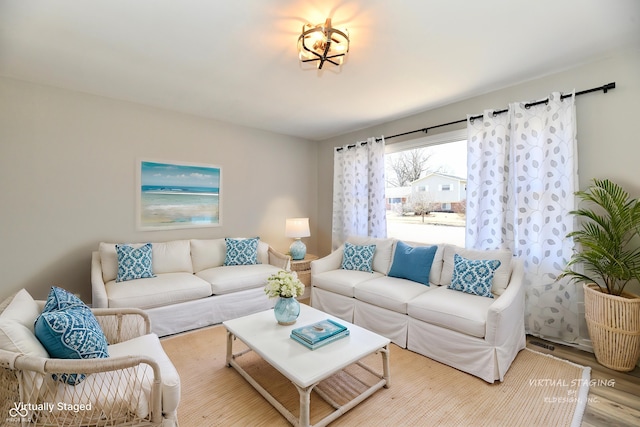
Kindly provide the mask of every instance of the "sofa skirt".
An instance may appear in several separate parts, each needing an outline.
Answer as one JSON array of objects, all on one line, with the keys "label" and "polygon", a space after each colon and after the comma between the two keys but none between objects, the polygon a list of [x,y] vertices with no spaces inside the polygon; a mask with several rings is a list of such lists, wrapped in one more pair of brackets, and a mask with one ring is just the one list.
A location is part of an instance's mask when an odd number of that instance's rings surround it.
[{"label": "sofa skirt", "polygon": [[266,297],[263,287],[221,295],[214,295],[205,298],[164,306],[152,308],[145,310],[151,321],[152,332],[160,336],[165,336],[212,325],[228,320],[273,308],[275,300]]},{"label": "sofa skirt", "polygon": [[505,374],[519,351],[523,349],[526,344],[524,335],[517,332],[519,328],[514,328],[514,332],[504,344],[498,347],[489,344],[483,339],[471,336],[420,321],[409,317],[408,332],[408,349],[450,366],[478,377],[490,383],[498,380],[502,381]]},{"label": "sofa skirt", "polygon": [[351,323],[354,323],[354,312],[355,300],[354,298],[345,296],[321,289],[317,287],[312,287],[311,294],[311,305],[312,307]]},{"label": "sofa skirt", "polygon": [[354,318],[353,323],[364,328],[390,339],[393,343],[403,348],[407,348],[408,319],[408,315],[396,312],[357,300],[355,301]]}]

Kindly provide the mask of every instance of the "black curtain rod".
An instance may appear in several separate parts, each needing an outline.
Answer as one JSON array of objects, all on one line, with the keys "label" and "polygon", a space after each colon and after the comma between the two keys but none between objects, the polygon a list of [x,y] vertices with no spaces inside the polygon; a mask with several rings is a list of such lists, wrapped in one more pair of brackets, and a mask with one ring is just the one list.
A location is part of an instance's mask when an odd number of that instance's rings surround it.
[{"label": "black curtain rod", "polygon": [[[386,140],[419,132],[427,133],[429,130],[452,125],[466,122],[467,119],[458,120],[411,131],[385,137]],[[598,87],[580,91],[575,93],[576,96],[598,91],[602,91],[606,94],[610,90],[616,88],[615,81]],[[543,104],[548,102],[548,98],[543,100],[533,102],[525,104],[525,108],[529,108],[532,106]],[[494,116],[508,111],[508,109],[493,111]],[[483,117],[483,115],[481,114],[468,118],[472,121]],[[572,96],[574,94],[563,94],[560,99],[564,99]],[[356,145],[350,145],[348,148],[354,147]],[[376,138],[376,141],[380,141],[380,138]],[[365,145],[366,141],[362,144]]]}]

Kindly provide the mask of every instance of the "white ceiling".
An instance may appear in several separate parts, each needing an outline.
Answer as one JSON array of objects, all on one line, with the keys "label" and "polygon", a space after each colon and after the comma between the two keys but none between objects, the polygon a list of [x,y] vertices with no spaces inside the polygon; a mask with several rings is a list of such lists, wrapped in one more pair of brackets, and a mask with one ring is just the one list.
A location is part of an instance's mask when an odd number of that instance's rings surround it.
[{"label": "white ceiling", "polygon": [[[640,0],[395,0],[54,0],[0,0],[0,75],[18,79],[149,105],[315,140],[320,140],[420,112],[604,57],[616,50],[640,45]],[[348,28],[351,36],[350,55],[341,69],[328,65],[322,70],[302,70],[297,58],[296,41],[304,22],[320,23],[330,16],[335,26]]]}]

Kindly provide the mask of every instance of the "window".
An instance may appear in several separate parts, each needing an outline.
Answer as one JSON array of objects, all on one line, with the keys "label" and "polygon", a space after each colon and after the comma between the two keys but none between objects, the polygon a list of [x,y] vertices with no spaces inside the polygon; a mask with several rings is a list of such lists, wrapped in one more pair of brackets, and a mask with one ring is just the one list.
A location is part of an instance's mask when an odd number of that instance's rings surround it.
[{"label": "window", "polygon": [[[387,236],[404,240],[428,243],[449,243],[464,246],[465,229],[466,183],[467,172],[466,167],[466,129],[393,144],[386,144],[385,169],[387,184],[387,199],[393,198],[393,202],[387,205]],[[407,194],[398,201],[397,194]],[[451,183],[452,177],[458,180],[456,185]]]}]

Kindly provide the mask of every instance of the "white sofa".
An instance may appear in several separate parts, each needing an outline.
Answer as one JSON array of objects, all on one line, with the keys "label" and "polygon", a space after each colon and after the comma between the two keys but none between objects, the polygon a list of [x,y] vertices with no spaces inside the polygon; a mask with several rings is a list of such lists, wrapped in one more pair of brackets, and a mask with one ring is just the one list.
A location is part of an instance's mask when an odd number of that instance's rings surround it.
[{"label": "white sofa", "polygon": [[225,238],[217,239],[194,239],[152,243],[153,271],[156,277],[117,282],[118,262],[114,243],[100,243],[98,251],[93,252],[91,272],[92,292],[92,304],[94,308],[108,307],[113,308],[132,307],[142,309],[150,316],[153,333],[164,336],[219,323],[229,319],[272,308],[274,302],[267,298],[263,289],[269,276],[281,270],[290,269],[290,257],[275,251],[266,243],[259,240],[257,250],[257,264],[224,266],[226,247]]},{"label": "white sofa", "polygon": [[[311,306],[376,332],[390,339],[398,345],[478,377],[490,383],[503,378],[518,352],[525,347],[523,265],[507,251],[474,251],[447,244],[438,245],[429,275],[430,286],[410,280],[388,276],[398,240],[393,239],[378,239],[353,236],[346,241],[356,245],[376,245],[371,272],[341,269],[345,245],[325,257],[311,263]],[[455,252],[468,259],[484,260],[497,259],[502,263],[495,273],[491,292],[495,298],[485,297],[448,289],[453,273]],[[430,246],[411,242],[411,246]]]}]

